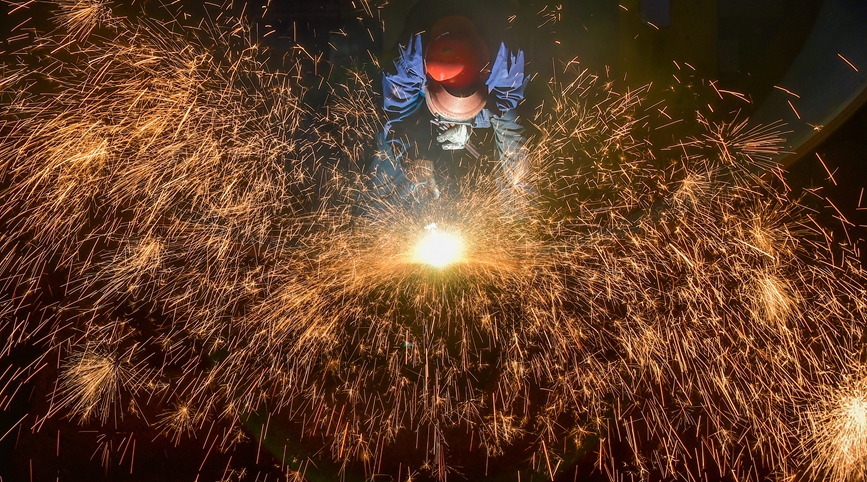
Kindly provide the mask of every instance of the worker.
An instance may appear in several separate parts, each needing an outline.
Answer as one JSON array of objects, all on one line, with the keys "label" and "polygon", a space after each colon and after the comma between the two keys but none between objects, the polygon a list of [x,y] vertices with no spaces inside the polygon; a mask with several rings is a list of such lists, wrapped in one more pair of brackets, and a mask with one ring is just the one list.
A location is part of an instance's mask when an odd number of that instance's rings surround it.
[{"label": "worker", "polygon": [[488,47],[471,20],[459,15],[449,15],[437,21],[427,35],[427,46],[422,33],[414,33],[406,46],[399,46],[399,55],[394,62],[396,72],[382,74],[383,106],[388,118],[376,140],[376,153],[368,169],[369,202],[374,205],[417,203],[439,198],[440,194],[435,166],[428,158],[411,159],[413,152],[423,146],[418,145],[419,129],[400,129],[413,118],[423,117],[414,124],[434,133],[441,151],[466,151],[478,159],[480,153],[472,141],[474,129],[492,128],[499,169],[498,178],[501,193],[512,203],[530,202],[535,191],[530,183],[526,143],[516,110],[522,100],[527,81],[524,68],[524,55],[522,51],[512,52],[501,42],[495,58],[491,61]]}]

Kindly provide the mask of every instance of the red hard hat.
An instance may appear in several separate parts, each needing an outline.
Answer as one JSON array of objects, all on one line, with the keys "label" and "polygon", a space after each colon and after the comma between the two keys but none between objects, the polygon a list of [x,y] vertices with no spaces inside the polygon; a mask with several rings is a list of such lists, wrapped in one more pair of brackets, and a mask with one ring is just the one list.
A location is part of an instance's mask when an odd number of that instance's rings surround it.
[{"label": "red hard hat", "polygon": [[487,90],[485,84],[486,72],[489,56],[487,47],[470,20],[461,16],[450,16],[439,20],[433,27],[431,33],[432,40],[425,53],[425,63],[428,79],[426,97],[427,104],[433,114],[438,114],[446,120],[459,121],[470,120],[481,111],[487,101]]}]

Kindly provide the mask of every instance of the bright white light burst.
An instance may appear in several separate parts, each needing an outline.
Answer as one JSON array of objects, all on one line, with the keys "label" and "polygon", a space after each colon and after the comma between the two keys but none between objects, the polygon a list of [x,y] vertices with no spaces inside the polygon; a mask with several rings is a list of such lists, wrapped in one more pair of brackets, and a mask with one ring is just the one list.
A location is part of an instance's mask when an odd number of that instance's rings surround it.
[{"label": "bright white light burst", "polygon": [[438,268],[443,268],[460,260],[463,252],[463,241],[459,235],[452,233],[440,231],[436,223],[425,226],[425,233],[421,238],[414,251],[414,261],[425,264]]}]

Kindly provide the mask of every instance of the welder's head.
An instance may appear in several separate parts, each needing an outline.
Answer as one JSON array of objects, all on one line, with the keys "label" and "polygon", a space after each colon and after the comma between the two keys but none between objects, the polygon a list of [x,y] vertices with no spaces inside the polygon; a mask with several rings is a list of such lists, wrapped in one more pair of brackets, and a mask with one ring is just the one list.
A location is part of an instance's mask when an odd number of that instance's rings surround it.
[{"label": "welder's head", "polygon": [[484,107],[487,101],[487,88],[485,84],[488,74],[489,53],[486,45],[478,34],[474,25],[469,19],[461,16],[449,16],[438,21],[432,28],[431,39],[425,54],[425,64],[427,76],[426,91],[426,102],[431,112],[446,121],[459,122],[471,121]]}]

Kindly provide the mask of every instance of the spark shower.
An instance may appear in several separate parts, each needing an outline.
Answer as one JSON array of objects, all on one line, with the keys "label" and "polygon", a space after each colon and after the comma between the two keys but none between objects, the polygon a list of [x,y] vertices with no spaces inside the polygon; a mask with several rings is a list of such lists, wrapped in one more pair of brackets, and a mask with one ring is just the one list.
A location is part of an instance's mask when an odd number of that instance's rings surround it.
[{"label": "spark shower", "polygon": [[[551,478],[562,475],[581,454],[592,453],[599,472],[611,478],[731,480],[863,480],[867,474],[867,383],[863,356],[867,299],[860,265],[790,194],[770,159],[782,146],[781,126],[753,127],[744,120],[697,108],[663,144],[651,141],[670,124],[650,85],[635,89],[568,65],[551,85],[552,97],[528,120],[535,132],[527,146],[540,202],[506,209],[495,179],[473,170],[438,201],[410,209],[395,205],[374,216],[353,216],[355,202],[364,195],[363,170],[381,123],[374,83],[361,69],[333,88],[325,110],[307,106],[304,61],[287,70],[271,69],[249,26],[226,9],[207,22],[121,17],[107,0],[58,1],[50,32],[12,31],[10,61],[2,66],[2,140],[0,152],[3,289],[0,308],[4,366],[0,371],[0,403],[6,411],[28,381],[49,379],[39,407],[6,431],[38,432],[46,420],[67,417],[102,435],[134,419],[174,446],[193,443],[226,453],[250,435],[268,446],[286,478],[307,479],[318,469],[295,448],[301,445],[349,475],[389,474],[396,480],[459,478],[476,463]],[[432,235],[460,232],[461,261],[439,270],[412,261],[416,242],[425,229]],[[134,469],[135,450],[143,451],[152,438],[131,435],[103,445],[102,462]],[[267,428],[281,424],[298,437],[278,439]],[[252,416],[268,420],[256,434]],[[37,353],[23,363],[17,352]]]}]

